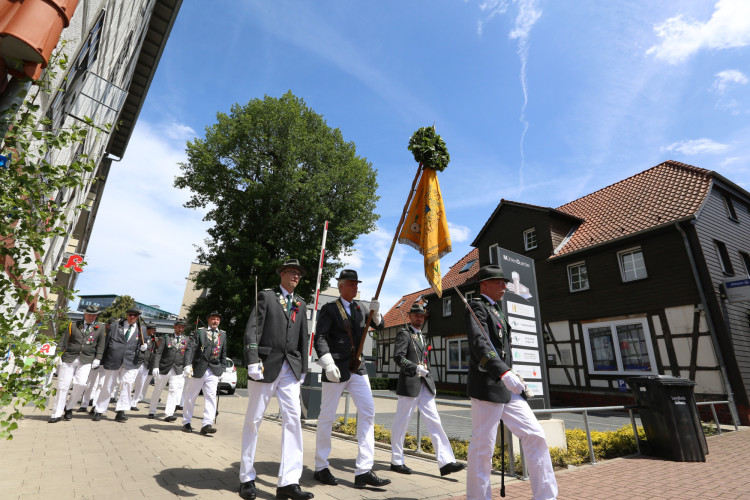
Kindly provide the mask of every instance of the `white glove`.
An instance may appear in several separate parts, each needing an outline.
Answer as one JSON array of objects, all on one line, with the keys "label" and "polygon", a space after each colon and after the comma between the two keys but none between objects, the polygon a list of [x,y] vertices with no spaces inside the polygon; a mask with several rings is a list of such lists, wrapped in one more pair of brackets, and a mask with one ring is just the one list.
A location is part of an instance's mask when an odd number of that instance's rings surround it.
[{"label": "white glove", "polygon": [[380,306],[379,301],[374,298],[370,302],[370,309],[373,314],[372,321],[376,326],[380,324],[382,320],[382,316],[379,312]]},{"label": "white glove", "polygon": [[140,349],[141,352],[145,352],[147,350],[147,346],[144,342],[144,344],[141,344]]},{"label": "white glove", "polygon": [[58,367],[62,364],[61,357],[59,356],[55,358],[55,362],[54,362],[56,367]]},{"label": "white glove", "polygon": [[193,369],[192,365],[189,365],[184,368],[183,373],[184,373],[186,377],[192,377],[193,373]]},{"label": "white glove", "polygon": [[418,376],[422,377],[426,377],[429,373],[429,370],[425,367],[422,365],[417,365],[417,372]]},{"label": "white glove", "polygon": [[511,371],[509,371],[502,375],[501,379],[508,390],[517,395],[521,394],[525,389],[525,384]]},{"label": "white glove", "polygon": [[100,360],[98,359],[94,359],[92,363],[92,369],[97,369],[100,365]]},{"label": "white glove", "polygon": [[152,372],[152,374],[155,378],[156,377],[160,375],[160,371],[159,368],[154,368]]},{"label": "white glove", "polygon": [[336,366],[330,353],[327,353],[321,357],[317,362],[325,369],[327,380],[338,383],[340,381],[341,375],[339,370],[337,366]]},{"label": "white glove", "polygon": [[247,368],[248,368],[248,377],[256,381],[263,380],[264,377],[263,374],[260,363],[256,363],[252,364],[249,364]]}]

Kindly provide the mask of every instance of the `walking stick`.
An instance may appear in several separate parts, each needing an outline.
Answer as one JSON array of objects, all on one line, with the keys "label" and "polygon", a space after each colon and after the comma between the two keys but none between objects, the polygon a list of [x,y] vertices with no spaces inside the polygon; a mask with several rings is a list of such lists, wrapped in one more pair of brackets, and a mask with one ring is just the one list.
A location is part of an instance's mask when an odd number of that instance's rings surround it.
[{"label": "walking stick", "polygon": [[504,478],[505,460],[505,434],[504,423],[501,419],[500,425],[501,433],[501,486],[500,493],[501,497],[506,497],[505,488]]}]

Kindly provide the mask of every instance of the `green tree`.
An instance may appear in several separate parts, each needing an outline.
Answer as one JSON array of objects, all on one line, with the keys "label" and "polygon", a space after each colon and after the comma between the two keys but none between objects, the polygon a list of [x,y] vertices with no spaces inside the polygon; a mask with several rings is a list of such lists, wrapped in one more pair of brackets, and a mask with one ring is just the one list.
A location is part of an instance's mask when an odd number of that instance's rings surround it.
[{"label": "green tree", "polygon": [[[66,67],[66,58],[54,56],[40,81],[27,83],[0,113],[0,155],[4,158],[0,171],[0,295],[3,299],[0,305],[0,430],[0,438],[10,438],[23,415],[20,410],[23,406],[32,405],[39,409],[45,408],[48,389],[43,383],[52,369],[53,357],[40,355],[39,348],[58,331],[55,319],[65,319],[55,311],[56,302],[45,297],[65,297],[72,300],[72,292],[57,284],[55,277],[59,271],[71,271],[44,265],[45,254],[50,240],[57,236],[65,237],[68,223],[84,207],[70,206],[70,202],[55,202],[57,194],[75,192],[90,183],[96,164],[94,159],[84,155],[77,155],[72,162],[58,162],[57,158],[67,158],[66,153],[85,143],[90,127],[83,125],[56,128],[41,110],[42,95],[58,91],[52,84],[58,71]],[[56,199],[72,199],[71,195]]]},{"label": "green tree", "polygon": [[278,98],[253,99],[245,105],[233,104],[230,114],[218,113],[216,123],[206,128],[205,137],[187,143],[187,162],[181,164],[182,174],[175,179],[175,186],[193,192],[185,207],[207,209],[205,219],[214,223],[205,242],[206,248],[198,250],[200,262],[211,266],[197,275],[196,284],[210,292],[193,306],[188,323],[205,322],[206,314],[217,309],[223,316],[221,327],[230,333],[230,355],[241,356],[242,334],[254,303],[254,277],[257,276],[259,289],[279,285],[274,269],[287,258],[297,258],[311,273],[295,290],[308,299],[313,294],[321,241],[325,220],[331,221],[326,246],[326,264],[321,282],[327,283],[341,266],[339,257],[349,252],[358,236],[373,231],[378,217],[374,212],[377,196],[376,172],[365,158],[357,156],[355,145],[344,140],[339,129],[329,127],[322,116],[307,107],[303,100],[289,92]]},{"label": "green tree", "polygon": [[98,319],[99,323],[105,323],[111,319],[115,321],[125,317],[127,310],[135,306],[135,300],[131,297],[127,295],[123,295],[117,297],[112,303],[99,314]]}]

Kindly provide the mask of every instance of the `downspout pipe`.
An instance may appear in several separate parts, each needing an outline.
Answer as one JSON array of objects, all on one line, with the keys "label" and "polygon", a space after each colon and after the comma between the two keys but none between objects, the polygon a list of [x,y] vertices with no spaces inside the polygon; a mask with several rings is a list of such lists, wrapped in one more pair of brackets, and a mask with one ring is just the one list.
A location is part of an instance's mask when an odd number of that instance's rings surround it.
[{"label": "downspout pipe", "polygon": [[[738,414],[731,384],[729,380],[724,359],[707,302],[690,243],[686,234],[679,222],[675,222],[675,227],[682,237],[691,266],[692,271],[697,284],[702,306],[704,312],[719,366],[721,375],[726,387],[730,411],[735,422],[739,422]],[[691,223],[695,223],[694,219]]]}]

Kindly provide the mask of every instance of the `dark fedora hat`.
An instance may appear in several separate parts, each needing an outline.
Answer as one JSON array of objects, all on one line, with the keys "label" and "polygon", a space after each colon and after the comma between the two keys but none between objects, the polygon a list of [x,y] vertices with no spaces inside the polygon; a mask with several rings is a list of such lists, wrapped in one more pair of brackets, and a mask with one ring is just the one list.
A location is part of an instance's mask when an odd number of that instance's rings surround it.
[{"label": "dark fedora hat", "polygon": [[126,314],[136,314],[140,316],[143,313],[136,307],[132,307],[126,311]]},{"label": "dark fedora hat", "polygon": [[220,318],[222,317],[220,313],[219,312],[214,310],[215,311],[213,311],[207,315],[207,319],[213,316],[217,316]]},{"label": "dark fedora hat", "polygon": [[479,282],[492,279],[501,279],[507,282],[511,281],[504,276],[503,272],[500,266],[493,264],[489,264],[491,265],[486,265],[480,268],[475,277]]},{"label": "dark fedora hat", "polygon": [[361,282],[362,281],[358,280],[358,276],[356,271],[351,269],[345,269],[340,272],[340,274],[336,279],[340,281],[341,280],[352,280],[361,283]]},{"label": "dark fedora hat", "polygon": [[281,274],[285,269],[290,268],[296,269],[303,276],[307,275],[307,271],[302,267],[297,259],[287,259],[284,263],[276,268],[276,274]]},{"label": "dark fedora hat", "polygon": [[95,304],[91,304],[86,307],[84,311],[84,314],[95,314],[97,315],[101,313],[101,311],[99,305]]},{"label": "dark fedora hat", "polygon": [[411,314],[422,314],[426,315],[428,313],[427,312],[423,305],[418,303],[413,303],[408,313]]},{"label": "dark fedora hat", "polygon": [[186,326],[186,321],[182,318],[180,318],[173,324],[177,325],[181,325]]}]

